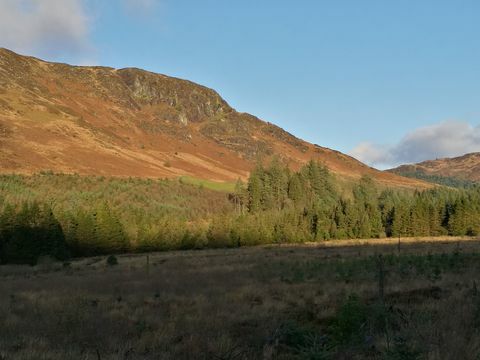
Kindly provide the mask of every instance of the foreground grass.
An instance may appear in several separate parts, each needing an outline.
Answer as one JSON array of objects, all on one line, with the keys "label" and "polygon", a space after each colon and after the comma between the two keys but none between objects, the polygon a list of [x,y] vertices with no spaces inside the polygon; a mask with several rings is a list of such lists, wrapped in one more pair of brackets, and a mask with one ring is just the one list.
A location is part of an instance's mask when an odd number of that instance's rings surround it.
[{"label": "foreground grass", "polygon": [[477,359],[480,352],[480,294],[477,288],[477,280],[480,269],[480,243],[476,241],[460,242],[406,242],[400,247],[386,243],[375,245],[272,247],[163,253],[145,255],[119,256],[117,266],[108,266],[104,257],[83,259],[67,264],[44,263],[34,267],[0,266],[0,358],[5,359],[350,359]]}]

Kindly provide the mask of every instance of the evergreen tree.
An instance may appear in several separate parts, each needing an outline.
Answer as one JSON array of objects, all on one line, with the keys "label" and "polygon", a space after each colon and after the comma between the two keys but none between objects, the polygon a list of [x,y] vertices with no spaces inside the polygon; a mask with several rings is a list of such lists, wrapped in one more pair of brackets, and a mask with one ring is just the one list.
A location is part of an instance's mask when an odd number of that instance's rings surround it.
[{"label": "evergreen tree", "polygon": [[270,179],[271,193],[272,191],[274,202],[274,206],[277,210],[281,210],[284,206],[287,198],[288,198],[288,192],[289,174],[288,167],[282,165],[278,157],[274,157],[269,167],[268,172]]},{"label": "evergreen tree", "polygon": [[381,193],[379,200],[379,208],[381,216],[382,226],[386,236],[388,237],[392,236],[392,232],[393,216],[394,211],[395,201],[398,201],[398,196],[391,190],[386,190]]},{"label": "evergreen tree", "polygon": [[249,178],[248,184],[249,202],[249,212],[256,212],[262,210],[262,196],[263,188],[262,179],[264,172],[262,165],[258,165],[252,172]]},{"label": "evergreen tree", "polygon": [[233,200],[235,205],[235,211],[239,214],[243,214],[245,209],[245,203],[246,197],[244,185],[241,179],[239,178],[236,183],[233,196]]},{"label": "evergreen tree", "polygon": [[0,263],[7,263],[6,249],[7,241],[11,237],[12,231],[14,227],[14,222],[16,214],[14,206],[8,203],[4,208],[1,214],[0,219]]},{"label": "evergreen tree", "polygon": [[51,208],[45,204],[41,210],[41,219],[37,231],[39,232],[38,239],[42,244],[40,255],[49,255],[59,260],[66,260],[69,256],[69,252],[63,230],[59,222],[55,217]]},{"label": "evergreen tree", "polygon": [[95,216],[92,214],[82,211],[77,214],[76,223],[77,223],[75,236],[75,240],[73,243],[73,250],[76,255],[80,256],[95,255],[100,253],[99,244],[97,238]]},{"label": "evergreen tree", "polygon": [[455,236],[459,236],[466,235],[468,231],[468,226],[469,226],[467,218],[467,206],[463,197],[458,199],[454,202],[452,207],[453,211],[449,218],[449,222],[448,225],[450,234]]},{"label": "evergreen tree", "polygon": [[300,206],[304,206],[306,198],[305,185],[302,176],[298,173],[294,173],[290,179],[288,187],[288,197],[293,201],[295,205]]},{"label": "evergreen tree", "polygon": [[128,247],[128,243],[122,226],[116,215],[112,212],[107,204],[104,204],[97,208],[96,217],[96,228],[95,232],[98,243],[97,247],[100,252],[105,253],[118,253],[126,251]]},{"label": "evergreen tree", "polygon": [[39,257],[45,255],[53,257],[60,260],[67,258],[68,252],[63,232],[60,224],[54,216],[50,208],[46,205],[41,208],[38,203],[26,203],[22,205],[20,210],[16,212],[10,207],[6,208],[2,215],[1,226],[1,262],[6,263],[26,263],[34,265]]},{"label": "evergreen tree", "polygon": [[406,201],[402,199],[397,203],[393,209],[392,216],[392,236],[395,237],[409,236],[410,209],[409,205]]}]

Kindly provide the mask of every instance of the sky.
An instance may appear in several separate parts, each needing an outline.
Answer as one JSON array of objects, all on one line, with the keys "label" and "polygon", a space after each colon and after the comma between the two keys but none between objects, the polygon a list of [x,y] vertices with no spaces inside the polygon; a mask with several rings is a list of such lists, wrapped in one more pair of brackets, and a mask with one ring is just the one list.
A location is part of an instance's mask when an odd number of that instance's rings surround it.
[{"label": "sky", "polygon": [[345,152],[375,167],[386,168],[401,164],[480,151],[480,1],[476,0],[158,0],[0,0],[0,47],[49,60],[81,65],[100,65],[116,67],[135,67],[187,79],[215,89],[238,111],[250,113],[280,126],[293,134],[310,142]]}]

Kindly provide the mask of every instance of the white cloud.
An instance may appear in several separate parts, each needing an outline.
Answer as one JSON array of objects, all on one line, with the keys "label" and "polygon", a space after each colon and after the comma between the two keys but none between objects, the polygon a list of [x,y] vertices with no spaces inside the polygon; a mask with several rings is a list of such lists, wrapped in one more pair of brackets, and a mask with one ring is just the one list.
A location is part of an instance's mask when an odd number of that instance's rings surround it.
[{"label": "white cloud", "polygon": [[350,155],[361,161],[373,166],[375,165],[388,163],[389,161],[388,157],[390,155],[388,151],[385,147],[386,146],[376,145],[369,142],[362,142],[355,147],[350,153]]},{"label": "white cloud", "polygon": [[91,50],[89,42],[89,19],[86,14],[82,0],[0,0],[0,46],[24,53],[40,56],[59,56],[75,54],[82,54]]},{"label": "white cloud", "polygon": [[396,166],[400,164],[413,163],[438,158],[459,156],[467,153],[480,151],[480,126],[473,126],[467,122],[455,121],[447,121],[433,125],[419,128],[407,134],[398,144],[392,145],[381,145],[368,142],[364,142],[356,146],[350,153],[354,157],[370,165],[384,168]]}]

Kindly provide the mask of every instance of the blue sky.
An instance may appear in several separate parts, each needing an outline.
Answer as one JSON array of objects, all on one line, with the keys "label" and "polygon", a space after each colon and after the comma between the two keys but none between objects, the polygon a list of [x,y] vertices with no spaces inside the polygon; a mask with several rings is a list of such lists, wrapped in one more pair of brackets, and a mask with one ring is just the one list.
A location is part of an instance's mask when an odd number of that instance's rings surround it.
[{"label": "blue sky", "polygon": [[[480,2],[465,0],[303,0],[295,1],[273,0],[136,0],[0,0],[0,46],[52,60],[81,64],[94,64],[118,67],[132,66],[191,80],[216,89],[236,110],[251,113],[271,122],[308,141],[349,153],[373,165],[381,167],[480,150]],[[20,36],[4,34],[17,22],[28,28]],[[2,14],[11,21],[9,29],[2,29]],[[27,16],[33,21],[19,21]]]}]

